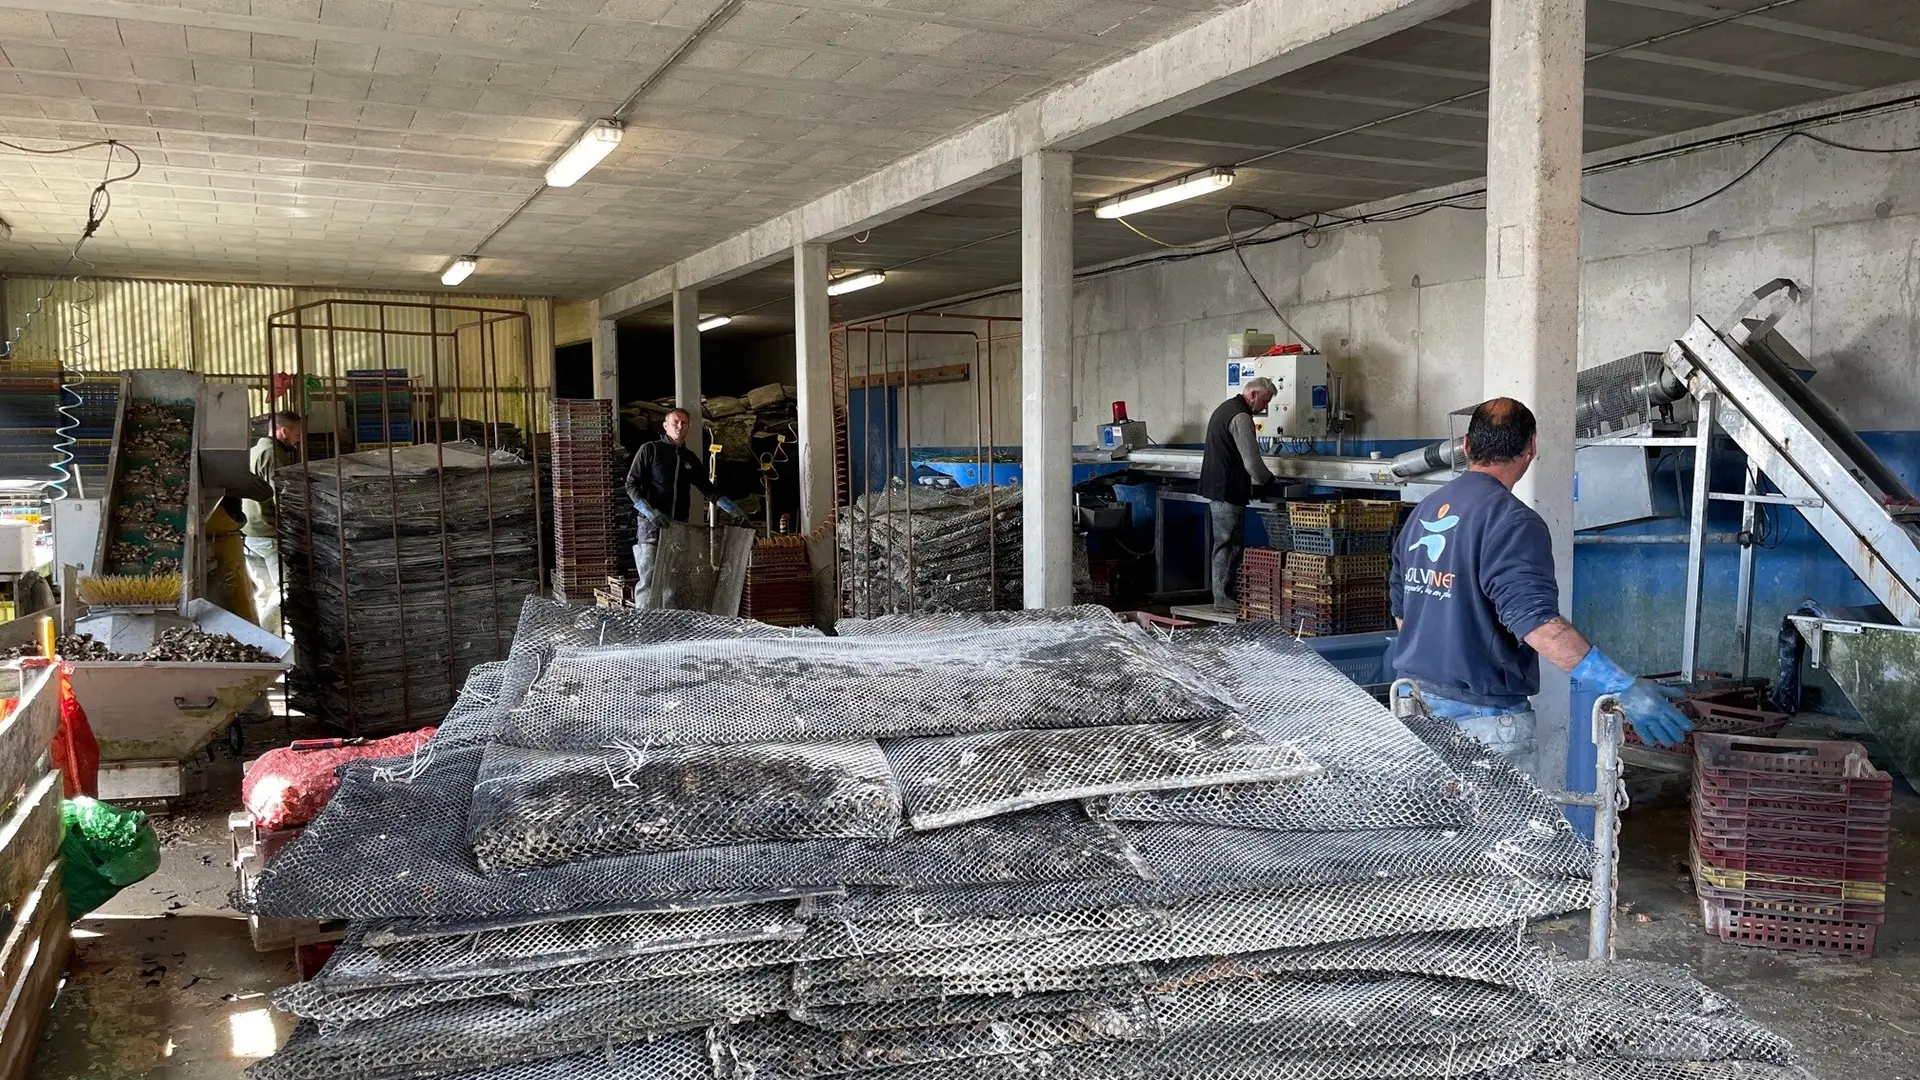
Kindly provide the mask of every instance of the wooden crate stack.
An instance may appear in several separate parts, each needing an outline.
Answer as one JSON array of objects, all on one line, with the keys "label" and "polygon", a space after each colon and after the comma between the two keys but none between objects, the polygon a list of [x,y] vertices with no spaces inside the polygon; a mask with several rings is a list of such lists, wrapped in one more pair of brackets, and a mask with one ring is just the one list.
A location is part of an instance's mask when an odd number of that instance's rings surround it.
[{"label": "wooden crate stack", "polygon": [[0,723],[0,903],[9,916],[0,932],[0,1080],[16,1080],[27,1075],[66,965],[70,946],[69,927],[58,853],[62,832],[62,778],[48,763],[48,752],[59,726],[58,677],[49,666],[15,661],[5,666],[0,675],[12,688],[0,687],[0,698],[13,698],[12,711]]}]

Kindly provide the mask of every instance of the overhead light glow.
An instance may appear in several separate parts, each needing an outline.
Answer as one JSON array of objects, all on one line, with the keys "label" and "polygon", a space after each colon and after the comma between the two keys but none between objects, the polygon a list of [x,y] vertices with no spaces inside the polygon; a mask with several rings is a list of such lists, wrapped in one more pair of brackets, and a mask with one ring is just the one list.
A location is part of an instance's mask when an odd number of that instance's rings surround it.
[{"label": "overhead light glow", "polygon": [[1195,174],[1191,174],[1126,195],[1103,201],[1095,206],[1096,217],[1106,219],[1119,218],[1209,194],[1232,185],[1235,176],[1234,169],[1227,167],[1218,167]]},{"label": "overhead light glow", "polygon": [[716,315],[702,319],[697,324],[698,331],[704,332],[726,326],[733,321],[731,316],[725,315]]},{"label": "overhead light glow", "polygon": [[829,282],[826,291],[829,296],[838,296],[876,286],[884,282],[887,276],[881,271],[868,271],[845,276]]},{"label": "overhead light glow", "polygon": [[545,172],[545,181],[548,186],[559,188],[571,186],[611,153],[621,143],[623,126],[618,120],[600,119],[593,122]]},{"label": "overhead light glow", "polygon": [[457,259],[450,263],[441,276],[442,284],[448,287],[453,287],[457,286],[467,279],[477,268],[477,259],[472,256],[465,256]]}]

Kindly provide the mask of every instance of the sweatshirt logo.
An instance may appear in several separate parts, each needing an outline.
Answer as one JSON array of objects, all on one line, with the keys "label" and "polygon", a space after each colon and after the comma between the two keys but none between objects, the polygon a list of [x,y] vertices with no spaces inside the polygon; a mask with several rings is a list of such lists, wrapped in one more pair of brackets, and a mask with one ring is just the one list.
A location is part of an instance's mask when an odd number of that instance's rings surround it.
[{"label": "sweatshirt logo", "polygon": [[1417,549],[1422,550],[1429,562],[1436,562],[1444,551],[1447,543],[1446,533],[1458,524],[1459,517],[1448,513],[1451,503],[1443,503],[1432,521],[1422,519],[1418,522],[1428,535],[1422,536],[1409,546],[1408,551]]}]

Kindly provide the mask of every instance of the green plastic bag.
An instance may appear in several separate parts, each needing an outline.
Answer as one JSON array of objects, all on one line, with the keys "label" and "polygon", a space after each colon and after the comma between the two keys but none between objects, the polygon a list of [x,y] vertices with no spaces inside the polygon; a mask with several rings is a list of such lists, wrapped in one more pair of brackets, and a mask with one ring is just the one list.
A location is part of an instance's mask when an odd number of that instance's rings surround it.
[{"label": "green plastic bag", "polygon": [[67,898],[69,921],[77,920],[95,910],[127,886],[142,880],[158,870],[161,858],[157,835],[144,812],[124,810],[82,795],[63,802],[62,877]]}]

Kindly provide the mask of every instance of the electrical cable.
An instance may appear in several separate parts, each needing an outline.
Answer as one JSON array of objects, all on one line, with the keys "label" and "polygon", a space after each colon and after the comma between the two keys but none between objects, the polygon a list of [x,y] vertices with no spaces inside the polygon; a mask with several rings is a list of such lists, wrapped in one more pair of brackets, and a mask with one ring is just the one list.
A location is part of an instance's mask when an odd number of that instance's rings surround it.
[{"label": "electrical cable", "polygon": [[[1281,322],[1296,344],[1307,345],[1307,339],[1294,327],[1264,288],[1246,260],[1240,241],[1233,228],[1232,218],[1235,211],[1240,210],[1264,214],[1273,219],[1270,225],[1290,220],[1264,208],[1243,204],[1231,204],[1225,209],[1223,217],[1227,239],[1240,266],[1263,300]],[[1312,230],[1314,226],[1306,226],[1306,230]]]},{"label": "electrical cable", "polygon": [[1141,230],[1123,217],[1116,219],[1119,223],[1142,238],[1163,248],[1177,248],[1181,246],[1161,240]]},{"label": "electrical cable", "polygon": [[1803,131],[1790,131],[1780,138],[1751,164],[1725,183],[1698,197],[1676,206],[1649,210],[1630,210],[1608,206],[1583,196],[1581,201],[1584,205],[1609,214],[1631,217],[1654,217],[1677,213],[1696,207],[1726,192],[1751,176],[1791,141],[1801,138],[1839,150],[1860,153],[1893,155],[1920,152],[1920,146],[1879,148],[1855,146]]},{"label": "electrical cable", "polygon": [[[99,140],[55,148],[33,148],[0,139],[0,147],[38,155],[54,155],[78,152],[102,146],[108,147],[103,177],[89,195],[87,217],[80,234],[71,246],[63,263],[50,277],[48,285],[38,296],[18,327],[14,328],[0,349],[0,357],[9,357],[43,310],[51,294],[66,277],[76,261],[84,263],[79,257],[80,250],[105,222],[112,203],[110,185],[132,179],[140,173],[143,163],[141,157],[132,147],[117,140]],[[115,156],[119,150],[124,150],[134,159],[130,170],[120,175],[113,175]]]}]

